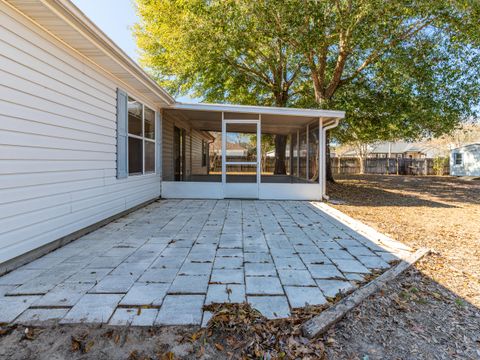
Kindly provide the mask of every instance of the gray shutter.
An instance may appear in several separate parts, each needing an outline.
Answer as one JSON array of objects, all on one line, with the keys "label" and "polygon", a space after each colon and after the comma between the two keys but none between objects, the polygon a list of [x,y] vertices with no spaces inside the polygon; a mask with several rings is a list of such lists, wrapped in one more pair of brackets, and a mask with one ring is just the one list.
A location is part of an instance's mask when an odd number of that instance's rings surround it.
[{"label": "gray shutter", "polygon": [[156,173],[160,175],[162,174],[162,121],[160,111],[157,111],[156,114],[155,134],[156,138]]},{"label": "gray shutter", "polygon": [[117,178],[119,179],[126,178],[128,174],[128,106],[128,98],[127,93],[117,88]]}]

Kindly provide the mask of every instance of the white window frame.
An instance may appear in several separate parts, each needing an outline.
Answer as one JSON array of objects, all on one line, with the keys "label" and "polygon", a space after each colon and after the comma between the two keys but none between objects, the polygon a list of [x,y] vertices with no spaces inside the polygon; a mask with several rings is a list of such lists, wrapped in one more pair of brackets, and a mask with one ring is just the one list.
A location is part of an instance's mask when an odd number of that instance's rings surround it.
[{"label": "white window frame", "polygon": [[[455,153],[454,154],[454,164],[455,166],[459,166],[463,165],[463,153],[457,152]],[[457,158],[460,157],[460,161],[458,162]]]},{"label": "white window frame", "polygon": [[[138,100],[134,97],[127,94],[127,104],[129,98],[142,105],[142,136],[135,135],[128,132],[129,124],[129,118],[128,107],[127,110],[127,137],[142,140],[142,153],[143,157],[142,162],[142,173],[137,173],[131,174],[128,167],[127,177],[134,176],[138,176],[154,174],[157,172],[156,165],[156,146],[157,130],[158,132],[156,121],[156,111],[149,106],[147,106]],[[154,115],[154,122],[153,120],[154,128],[154,138],[152,139],[145,137],[145,107],[153,111]],[[145,172],[145,161],[146,157],[145,146],[146,141],[150,142],[154,144],[154,167],[153,171]],[[129,165],[128,160],[129,156],[129,152],[128,141],[127,142],[127,165]]]}]

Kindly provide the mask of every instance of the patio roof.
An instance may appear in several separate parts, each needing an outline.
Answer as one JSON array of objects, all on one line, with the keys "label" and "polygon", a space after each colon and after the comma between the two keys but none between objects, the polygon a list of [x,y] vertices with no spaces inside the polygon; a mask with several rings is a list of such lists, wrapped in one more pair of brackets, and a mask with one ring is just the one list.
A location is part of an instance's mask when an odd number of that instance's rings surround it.
[{"label": "patio roof", "polygon": [[[321,120],[326,123],[332,120],[341,119],[345,116],[345,111],[338,111],[315,109],[287,108],[283,107],[254,106],[222,104],[196,103],[183,103],[177,102],[165,108],[166,112],[176,115],[190,122],[193,128],[206,131],[221,131],[222,112],[224,115],[225,119],[257,119],[261,114],[262,124],[262,133],[288,134],[297,130],[304,128],[307,124]],[[241,125],[234,125],[235,131],[242,131]]]}]

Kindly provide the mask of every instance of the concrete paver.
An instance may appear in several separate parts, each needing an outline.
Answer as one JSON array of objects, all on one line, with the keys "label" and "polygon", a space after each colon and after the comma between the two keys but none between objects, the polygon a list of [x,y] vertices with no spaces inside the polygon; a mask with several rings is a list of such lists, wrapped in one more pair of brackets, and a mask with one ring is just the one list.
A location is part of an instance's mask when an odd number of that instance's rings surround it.
[{"label": "concrete paver", "polygon": [[246,279],[246,290],[247,294],[252,295],[280,295],[284,294],[284,292],[278,277],[256,277],[258,276],[252,277],[248,276]]},{"label": "concrete paver", "polygon": [[170,284],[162,283],[135,283],[130,289],[120,302],[120,305],[136,305],[140,306],[145,305],[153,305],[157,306],[161,305],[166,294],[169,288]]},{"label": "concrete paver", "polygon": [[111,318],[109,322],[110,325],[119,325],[148,326],[153,326],[154,322],[158,315],[158,309],[154,309],[146,308],[148,309],[136,308],[117,308]]},{"label": "concrete paver", "polygon": [[188,276],[177,276],[172,283],[169,289],[168,294],[206,294],[207,290],[209,277],[206,275],[192,276],[186,275]]},{"label": "concrete paver", "polygon": [[[146,326],[165,324],[206,324],[211,314],[203,311],[203,304],[223,302],[237,303],[248,301],[266,316],[273,318],[288,316],[291,308],[324,304],[327,297],[333,297],[340,291],[350,291],[374,269],[388,269],[388,262],[409,250],[399,243],[394,253],[384,248],[378,239],[385,237],[354,221],[350,227],[344,225],[346,216],[322,204],[303,201],[203,200],[162,200],[132,213],[78,239],[20,268],[0,277],[0,322],[21,321],[25,323],[60,320],[61,323],[103,323]],[[395,242],[388,242],[391,250]]]},{"label": "concrete paver", "polygon": [[286,286],[285,291],[291,307],[294,308],[300,308],[309,305],[324,305],[327,301],[321,292],[318,287],[304,287],[290,286]]},{"label": "concrete paver", "polygon": [[119,294],[86,294],[76,303],[60,322],[63,323],[107,323],[115,310],[117,305],[123,296]]},{"label": "concrete paver", "polygon": [[202,309],[205,300],[205,296],[201,295],[167,295],[155,321],[155,325],[187,325],[191,324],[196,325],[201,324],[203,314]]},{"label": "concrete paver", "polygon": [[251,305],[251,306],[259,311],[266,317],[270,319],[274,319],[285,318],[290,316],[290,310],[288,302],[286,296],[248,296],[248,301]]}]

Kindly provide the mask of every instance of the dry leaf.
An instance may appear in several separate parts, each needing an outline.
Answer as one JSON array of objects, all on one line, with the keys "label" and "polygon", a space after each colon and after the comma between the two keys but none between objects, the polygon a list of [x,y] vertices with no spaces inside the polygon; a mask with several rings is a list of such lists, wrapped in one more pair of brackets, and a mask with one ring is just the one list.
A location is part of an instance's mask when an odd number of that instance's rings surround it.
[{"label": "dry leaf", "polygon": [[81,349],[82,345],[81,341],[73,336],[71,338],[71,351],[74,352],[79,351]]},{"label": "dry leaf", "polygon": [[85,345],[84,350],[83,352],[86,353],[90,351],[94,344],[94,341],[92,340],[90,341]]},{"label": "dry leaf", "polygon": [[175,358],[174,353],[172,352],[168,352],[162,355],[161,356],[161,360],[174,360]]}]

